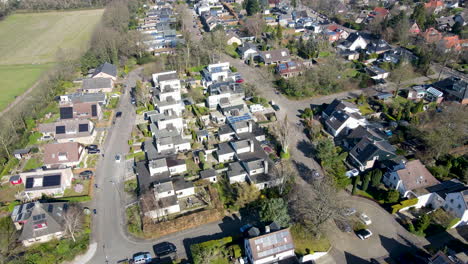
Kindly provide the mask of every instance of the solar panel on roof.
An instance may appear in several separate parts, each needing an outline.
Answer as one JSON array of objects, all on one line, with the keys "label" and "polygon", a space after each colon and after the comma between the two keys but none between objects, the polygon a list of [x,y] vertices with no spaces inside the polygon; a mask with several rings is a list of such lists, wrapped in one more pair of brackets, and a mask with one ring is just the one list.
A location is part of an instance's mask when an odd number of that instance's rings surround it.
[{"label": "solar panel on roof", "polygon": [[87,132],[88,130],[88,124],[79,124],[79,132]]},{"label": "solar panel on roof", "polygon": [[280,70],[284,70],[287,69],[286,65],[282,64],[280,64],[279,67]]},{"label": "solar panel on roof", "polygon": [[58,134],[65,134],[65,126],[56,126],[56,130],[55,133]]},{"label": "solar panel on roof", "polygon": [[27,177],[26,182],[25,188],[32,188],[34,183],[34,178],[28,178]]},{"label": "solar panel on roof", "polygon": [[60,119],[69,119],[73,118],[73,108],[71,107],[63,107],[61,108],[60,109]]},{"label": "solar panel on roof", "polygon": [[51,175],[47,176],[44,176],[43,179],[43,187],[51,186],[55,186],[60,184],[61,175]]},{"label": "solar panel on roof", "polygon": [[91,106],[92,114],[93,117],[97,116],[97,104],[96,106],[95,104]]}]

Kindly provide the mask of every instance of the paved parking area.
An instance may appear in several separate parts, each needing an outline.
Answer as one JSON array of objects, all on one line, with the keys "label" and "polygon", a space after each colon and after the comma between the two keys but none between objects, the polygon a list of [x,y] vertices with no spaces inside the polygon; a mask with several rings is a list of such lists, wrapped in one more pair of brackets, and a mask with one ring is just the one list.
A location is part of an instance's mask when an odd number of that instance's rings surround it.
[{"label": "paved parking area", "polygon": [[339,263],[366,263],[372,258],[388,255],[396,256],[414,249],[413,246],[423,246],[428,244],[428,240],[416,236],[408,232],[395,221],[394,217],[378,205],[371,201],[360,197],[352,197],[348,195],[344,200],[344,205],[357,209],[358,213],[363,212],[371,218],[372,224],[367,227],[373,234],[370,238],[363,240],[359,239],[355,233],[345,233],[340,231],[333,222],[329,224],[326,231],[333,248],[327,256],[317,261],[318,264]]}]

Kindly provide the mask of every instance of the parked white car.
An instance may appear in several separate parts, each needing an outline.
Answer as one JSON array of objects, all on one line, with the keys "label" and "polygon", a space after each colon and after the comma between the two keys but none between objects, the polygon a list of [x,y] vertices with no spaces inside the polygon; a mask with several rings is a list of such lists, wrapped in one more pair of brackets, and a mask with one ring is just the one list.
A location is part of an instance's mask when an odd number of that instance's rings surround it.
[{"label": "parked white car", "polygon": [[370,225],[372,223],[371,219],[366,215],[367,214],[361,213],[359,217],[361,221],[367,225]]},{"label": "parked white car", "polygon": [[368,239],[368,238],[372,236],[372,232],[368,229],[363,229],[356,232],[356,233],[358,237],[362,240]]}]

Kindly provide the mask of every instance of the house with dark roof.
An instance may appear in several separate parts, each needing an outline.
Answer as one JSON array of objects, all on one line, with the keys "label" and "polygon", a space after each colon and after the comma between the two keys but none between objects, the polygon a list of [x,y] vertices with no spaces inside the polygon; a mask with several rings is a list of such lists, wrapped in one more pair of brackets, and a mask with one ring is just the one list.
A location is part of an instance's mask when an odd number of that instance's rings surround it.
[{"label": "house with dark roof", "polygon": [[284,63],[290,61],[291,57],[290,56],[289,50],[285,48],[281,48],[283,49],[278,49],[266,51],[261,51],[258,58],[261,63],[262,61],[265,65],[269,65],[274,64],[276,65],[280,63]]},{"label": "house with dark roof", "polygon": [[84,79],[81,87],[80,92],[89,93],[108,93],[112,92],[113,86],[113,81],[111,78],[107,78],[95,77],[97,78],[92,78]]},{"label": "house with dark roof", "polygon": [[458,102],[462,104],[468,104],[468,82],[467,80],[452,76],[450,77],[434,83],[431,85],[438,90],[444,93],[445,100]]},{"label": "house with dark roof", "polygon": [[295,60],[297,61],[290,61],[285,63],[281,63],[276,66],[275,69],[276,73],[282,77],[286,79],[288,78],[297,76],[301,74],[306,69],[305,64],[300,61]]},{"label": "house with dark roof", "polygon": [[74,103],[70,102],[61,102],[59,106],[59,112],[61,120],[68,119],[96,119],[100,120],[102,117],[102,109],[100,104],[96,102],[78,102]]},{"label": "house with dark roof", "polygon": [[43,123],[39,124],[38,129],[44,136],[50,136],[54,138],[59,143],[72,142],[76,142],[87,145],[93,143],[96,135],[93,122],[87,119],[66,119],[51,123]]},{"label": "house with dark roof", "polygon": [[379,161],[391,160],[397,157],[395,153],[396,149],[386,140],[375,140],[371,138],[363,137],[350,151],[348,157],[349,162],[361,171],[373,168],[376,162]]},{"label": "house with dark roof", "polygon": [[117,67],[114,65],[107,62],[105,62],[95,69],[95,70],[92,75],[92,78],[109,78],[113,80],[111,81],[116,81],[117,79]]},{"label": "house with dark roof", "polygon": [[243,45],[238,47],[237,50],[243,60],[253,59],[254,58],[258,55],[260,51],[259,50],[255,44],[249,42],[245,42]]},{"label": "house with dark roof", "polygon": [[365,37],[361,32],[354,32],[349,35],[347,39],[340,43],[337,47],[342,50],[347,50],[354,51],[365,50],[368,44],[368,42]]},{"label": "house with dark roof", "polygon": [[332,113],[336,111],[340,111],[348,113],[359,113],[359,108],[354,104],[350,102],[345,101],[336,99],[334,99],[331,103],[327,105],[326,109],[322,112],[322,118],[325,120],[329,118],[332,114]]},{"label": "house with dark roof", "polygon": [[68,204],[63,202],[47,203],[43,203],[36,201],[15,206],[11,215],[12,220],[18,230],[22,230],[18,239],[23,245],[27,247],[34,244],[47,242],[53,239],[60,239],[65,234],[64,217],[68,208]]},{"label": "house with dark roof", "polygon": [[388,77],[390,73],[387,71],[381,68],[374,65],[372,65],[367,67],[366,66],[365,70],[370,76],[371,78],[375,80],[379,80],[384,79]]},{"label": "house with dark roof", "polygon": [[101,105],[106,105],[107,103],[107,97],[105,93],[74,93],[72,94],[68,94],[60,96],[60,102],[63,103],[98,103]]},{"label": "house with dark roof", "polygon": [[71,168],[60,169],[44,170],[39,168],[33,171],[25,172],[19,174],[21,181],[25,185],[24,191],[20,194],[23,199],[29,200],[39,198],[43,195],[58,197],[62,196],[65,190],[71,186],[73,175]]},{"label": "house with dark roof", "polygon": [[84,156],[84,147],[80,143],[74,142],[67,142],[65,143],[58,143],[48,144],[44,145],[44,165],[49,168],[60,167],[62,166],[71,167],[77,166],[82,160]]},{"label": "house with dark roof", "polygon": [[[273,231],[260,235],[245,239],[244,242],[246,255],[250,263],[254,264],[277,263],[299,263],[294,251],[295,248],[292,236],[289,229],[282,229]],[[251,233],[257,235],[258,233]]]},{"label": "house with dark roof", "polygon": [[360,126],[365,126],[367,122],[365,118],[359,113],[347,113],[343,111],[339,110],[333,112],[329,118],[325,120],[325,126],[328,132],[335,137],[343,133],[348,133],[348,131],[356,128]]},{"label": "house with dark roof", "polygon": [[26,148],[22,149],[17,149],[13,151],[13,155],[16,156],[14,157],[20,160],[26,157],[29,157],[30,155],[31,149],[29,148]]},{"label": "house with dark roof", "polygon": [[215,183],[217,182],[217,178],[218,174],[216,170],[212,169],[208,169],[206,170],[200,171],[200,178],[209,181],[211,183]]}]

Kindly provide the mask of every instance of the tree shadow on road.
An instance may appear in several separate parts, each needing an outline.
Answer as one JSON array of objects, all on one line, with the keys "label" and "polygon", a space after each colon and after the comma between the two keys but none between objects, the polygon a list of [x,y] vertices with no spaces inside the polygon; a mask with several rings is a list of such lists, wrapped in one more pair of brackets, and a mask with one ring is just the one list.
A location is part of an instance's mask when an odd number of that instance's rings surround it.
[{"label": "tree shadow on road", "polygon": [[[434,253],[439,250],[443,250],[446,247],[450,248],[453,252],[457,253],[464,252],[468,252],[468,245],[450,233],[446,231],[432,236],[426,237],[426,239],[431,243],[424,248],[432,253]],[[454,229],[450,230],[451,232],[455,232],[461,237],[466,240],[468,240],[468,226],[464,226]]]},{"label": "tree shadow on road", "polygon": [[315,151],[314,147],[311,142],[304,140],[302,140],[298,142],[296,147],[297,147],[298,150],[302,152],[305,156],[309,158],[313,158]]}]

